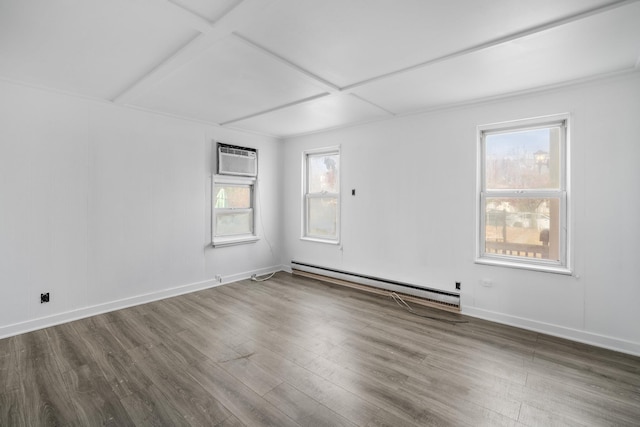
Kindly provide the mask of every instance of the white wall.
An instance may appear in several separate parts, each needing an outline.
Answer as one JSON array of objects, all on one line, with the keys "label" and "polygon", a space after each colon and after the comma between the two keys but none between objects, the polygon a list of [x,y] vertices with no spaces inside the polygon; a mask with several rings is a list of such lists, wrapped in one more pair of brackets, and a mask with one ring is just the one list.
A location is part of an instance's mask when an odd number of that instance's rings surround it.
[{"label": "white wall", "polygon": [[[291,259],[448,290],[461,280],[463,312],[640,355],[640,216],[640,166],[640,119],[640,74],[636,74],[552,91],[291,139],[282,143],[277,140],[0,82],[0,337],[149,300],[214,285],[217,274],[226,282],[276,269]],[[564,112],[572,113],[571,145],[574,277],[474,264],[475,230],[476,125]],[[256,244],[214,249],[210,247],[210,174],[213,169],[212,139],[260,149],[260,208],[258,231],[263,238]],[[301,152],[307,148],[342,145],[343,224],[341,246],[300,241]],[[51,292],[51,303],[39,304],[39,294]],[[486,277],[495,283],[490,289],[479,284]]]},{"label": "white wall", "polygon": [[[640,355],[640,199],[640,73],[630,75],[528,95],[295,138],[285,141],[284,213],[285,261],[293,260],[447,290],[454,290],[455,281],[462,281],[463,313],[495,320]],[[567,276],[475,264],[476,189],[476,129],[478,125],[566,112],[571,113],[571,158],[574,276]],[[342,146],[342,246],[300,241],[302,150],[338,145]],[[493,287],[480,286],[481,279],[491,279]],[[357,189],[357,196],[351,196],[351,189]]]},{"label": "white wall", "polygon": [[[281,141],[115,106],[108,104],[0,82],[0,338],[56,323],[162,297],[215,285],[215,276],[220,274],[225,282],[281,268]],[[215,249],[210,246],[211,218],[211,173],[213,169],[213,139],[259,149],[259,193],[261,213],[258,217],[257,230],[262,239],[254,244]],[[39,304],[40,292],[51,292],[51,303]]]}]

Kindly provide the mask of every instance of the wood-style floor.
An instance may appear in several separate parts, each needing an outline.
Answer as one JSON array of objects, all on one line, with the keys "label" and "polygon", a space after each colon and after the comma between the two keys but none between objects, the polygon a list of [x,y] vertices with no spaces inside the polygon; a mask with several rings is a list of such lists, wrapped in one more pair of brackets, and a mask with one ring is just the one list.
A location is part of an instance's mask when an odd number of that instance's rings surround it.
[{"label": "wood-style floor", "polygon": [[396,305],[391,299],[280,272],[271,280],[260,283],[245,281],[118,311],[22,335],[0,340],[0,426],[92,425],[315,426],[411,426],[448,425],[463,426],[640,425],[640,358],[458,315],[416,306],[416,310],[425,315],[469,321],[455,324],[415,316]]}]

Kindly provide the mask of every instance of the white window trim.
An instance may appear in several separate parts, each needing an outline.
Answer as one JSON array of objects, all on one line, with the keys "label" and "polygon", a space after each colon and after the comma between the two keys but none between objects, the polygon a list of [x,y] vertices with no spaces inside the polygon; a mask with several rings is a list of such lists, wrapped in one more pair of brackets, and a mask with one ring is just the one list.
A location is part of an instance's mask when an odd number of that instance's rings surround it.
[{"label": "white window trim", "polygon": [[[254,243],[261,239],[257,236],[256,224],[257,213],[258,208],[256,203],[257,179],[253,177],[249,177],[222,175],[213,175],[211,190],[212,199],[211,204],[211,239],[213,247],[223,247],[243,244]],[[216,184],[225,184],[248,185],[253,187],[251,204],[253,209],[253,217],[252,234],[248,234],[229,236],[216,236],[215,233],[216,220],[215,209],[216,198],[215,189]]]},{"label": "white window trim", "polygon": [[[336,245],[340,245],[341,227],[341,213],[342,177],[342,160],[340,146],[332,146],[315,149],[305,150],[302,154],[302,190],[301,199],[302,203],[301,216],[301,240],[313,242],[331,244]],[[330,154],[331,153],[337,153],[340,158],[340,168],[338,178],[339,179],[338,188],[339,193],[334,195],[337,197],[336,239],[321,238],[313,236],[307,236],[307,178],[307,159],[308,155]],[[330,196],[335,194],[331,192]]]},{"label": "white window trim", "polygon": [[[570,115],[566,113],[490,124],[478,126],[477,133],[477,169],[476,192],[477,199],[476,206],[476,256],[475,263],[489,265],[530,270],[568,275],[572,274],[571,232],[570,163]],[[531,190],[505,191],[493,190],[490,195],[506,194],[510,197],[548,197],[552,195],[560,198],[560,248],[561,258],[560,262],[555,261],[485,253],[485,219],[484,198],[488,196],[484,186],[485,161],[483,137],[486,133],[507,132],[522,129],[532,129],[556,125],[562,123],[565,129],[563,142],[560,147],[561,166],[563,172],[560,177],[560,191]]]}]

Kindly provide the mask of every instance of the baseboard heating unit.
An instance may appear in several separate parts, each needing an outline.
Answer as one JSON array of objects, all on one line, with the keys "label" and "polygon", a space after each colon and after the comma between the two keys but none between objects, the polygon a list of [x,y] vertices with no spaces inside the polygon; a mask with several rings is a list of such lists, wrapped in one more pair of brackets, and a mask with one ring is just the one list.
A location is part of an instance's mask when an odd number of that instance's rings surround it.
[{"label": "baseboard heating unit", "polygon": [[292,273],[313,278],[340,285],[347,286],[382,295],[390,295],[393,291],[408,301],[454,312],[460,312],[460,294],[452,292],[437,290],[411,284],[338,270],[336,269],[313,265],[296,261],[291,261]]}]

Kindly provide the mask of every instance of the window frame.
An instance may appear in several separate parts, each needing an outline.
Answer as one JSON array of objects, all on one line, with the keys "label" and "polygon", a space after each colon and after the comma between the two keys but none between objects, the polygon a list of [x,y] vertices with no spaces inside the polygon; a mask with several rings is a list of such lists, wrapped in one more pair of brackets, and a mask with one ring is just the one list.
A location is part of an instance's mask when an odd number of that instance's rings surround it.
[{"label": "window frame", "polygon": [[[211,190],[211,194],[212,198],[211,203],[211,236],[212,246],[219,247],[251,243],[256,243],[259,239],[256,229],[257,208],[256,203],[257,181],[256,177],[249,177],[226,175],[213,175]],[[220,236],[216,234],[216,221],[218,213],[234,212],[245,211],[252,213],[251,224],[251,232],[241,234]],[[250,190],[250,208],[216,208],[216,185],[220,184],[234,186],[249,186]]]},{"label": "window frame", "polygon": [[[301,221],[301,239],[308,241],[332,244],[336,245],[340,244],[341,226],[341,189],[342,181],[341,177],[342,171],[342,163],[340,162],[338,173],[338,178],[337,193],[318,192],[314,193],[309,192],[309,156],[336,155],[341,159],[341,153],[340,146],[333,146],[316,149],[305,150],[302,154],[302,198]],[[308,233],[309,223],[309,201],[313,199],[330,197],[336,199],[336,233],[335,238],[327,238],[320,236],[313,235]]]},{"label": "window frame", "polygon": [[[569,155],[570,139],[570,114],[557,114],[547,116],[482,125],[477,127],[477,167],[476,216],[477,220],[476,229],[476,263],[490,265],[516,268],[569,275],[572,274],[571,255],[570,176],[570,159]],[[559,157],[559,187],[555,189],[501,189],[487,190],[485,176],[486,172],[485,137],[489,135],[548,128],[560,126]],[[559,261],[544,259],[492,253],[486,252],[486,200],[493,197],[502,198],[537,198],[558,199]]]}]

